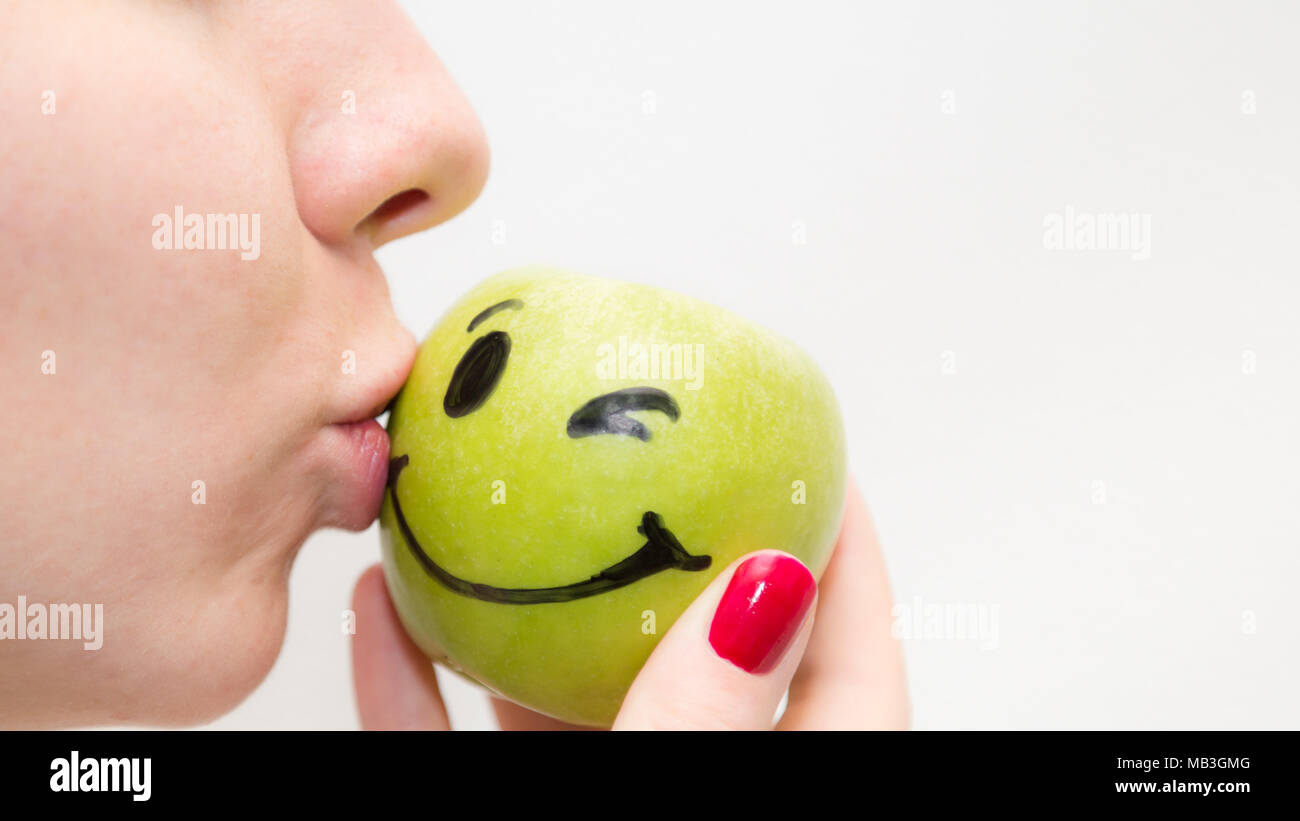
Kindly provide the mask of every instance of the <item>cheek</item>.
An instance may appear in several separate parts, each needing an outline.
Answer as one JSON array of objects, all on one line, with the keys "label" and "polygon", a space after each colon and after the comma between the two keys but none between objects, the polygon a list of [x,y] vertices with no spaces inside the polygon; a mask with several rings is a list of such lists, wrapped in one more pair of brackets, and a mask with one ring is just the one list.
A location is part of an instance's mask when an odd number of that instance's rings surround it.
[{"label": "cheek", "polygon": [[[126,720],[134,724],[189,726],[209,722],[232,710],[266,678],[280,650],[286,626],[287,586],[284,579],[267,578],[262,584],[227,585],[228,593],[215,595],[211,589],[195,589],[193,599],[178,601],[172,595],[151,612],[170,614],[165,624],[141,624],[139,635],[116,644],[115,665],[129,671],[130,680],[122,690],[123,703],[138,705]],[[106,630],[113,628],[106,613]]]},{"label": "cheek", "polygon": [[[294,397],[316,393],[307,356],[338,355],[323,342],[333,331],[327,319],[334,300],[312,288],[305,276],[304,242],[274,115],[262,109],[260,86],[235,64],[215,66],[200,57],[212,50],[183,27],[158,38],[156,21],[132,21],[133,3],[102,18],[78,21],[101,32],[63,54],[38,51],[70,38],[28,37],[4,44],[13,65],[48,66],[58,113],[0,130],[0,153],[30,160],[7,166],[0,192],[0,274],[10,291],[0,334],[6,362],[15,362],[0,410],[0,425],[24,432],[0,476],[0,494],[33,517],[0,522],[0,536],[9,543],[57,532],[58,561],[30,567],[30,586],[75,589],[96,600],[130,599],[199,575],[211,582],[253,545],[285,546],[298,540],[307,511],[276,509],[271,466],[286,464],[292,436],[313,409],[294,406]],[[156,217],[174,217],[177,205],[187,214],[234,214],[258,225],[257,258],[242,259],[239,249],[155,249]],[[195,480],[206,482],[207,506],[191,503]],[[57,376],[41,374],[44,350],[56,355]],[[140,89],[166,104],[140,105]],[[156,576],[141,577],[146,555]],[[229,631],[208,639],[233,641]]]},{"label": "cheek", "polygon": [[[76,52],[41,56],[20,50],[14,60],[51,67],[58,112],[0,140],[6,154],[31,160],[5,172],[16,198],[3,227],[7,259],[0,262],[18,286],[18,298],[40,318],[34,329],[96,371],[129,379],[134,368],[173,369],[196,389],[202,376],[248,368],[251,354],[276,337],[303,297],[301,234],[281,138],[257,79],[226,63],[205,36],[176,19],[168,37],[157,37],[158,21],[133,21],[129,4],[117,20],[88,20],[85,25],[103,25],[106,34],[76,44]],[[165,104],[140,106],[140,88]],[[176,250],[176,240],[200,242],[201,249]]]}]

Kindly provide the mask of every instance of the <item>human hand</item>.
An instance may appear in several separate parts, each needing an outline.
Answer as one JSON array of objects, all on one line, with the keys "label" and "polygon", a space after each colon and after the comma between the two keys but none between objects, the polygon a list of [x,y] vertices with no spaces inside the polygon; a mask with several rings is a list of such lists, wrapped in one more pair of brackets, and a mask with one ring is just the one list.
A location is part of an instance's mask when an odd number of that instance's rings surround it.
[{"label": "human hand", "polygon": [[[882,554],[865,504],[854,484],[849,490],[840,538],[819,586],[808,588],[808,572],[792,557],[770,549],[746,555],[724,570],[678,619],[660,641],[629,691],[612,729],[770,729],[782,695],[789,689],[789,702],[777,729],[901,729],[907,726],[908,710],[901,650],[890,629],[892,600]],[[405,634],[389,599],[379,566],[363,573],[353,595],[358,628],[353,647],[354,678],[362,726],[366,729],[451,729],[431,664]],[[581,729],[493,696],[492,703],[503,730]],[[735,596],[725,594],[740,569]]]}]

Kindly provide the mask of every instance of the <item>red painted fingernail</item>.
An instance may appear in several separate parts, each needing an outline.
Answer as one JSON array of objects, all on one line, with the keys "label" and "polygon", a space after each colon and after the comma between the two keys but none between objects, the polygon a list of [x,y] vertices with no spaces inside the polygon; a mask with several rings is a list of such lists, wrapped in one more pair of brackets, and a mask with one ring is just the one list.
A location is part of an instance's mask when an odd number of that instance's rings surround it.
[{"label": "red painted fingernail", "polygon": [[750,673],[763,674],[776,667],[799,630],[815,596],[816,582],[808,569],[798,560],[782,554],[763,554],[746,561],[737,568],[717,608],[710,628],[709,641],[718,655]]}]

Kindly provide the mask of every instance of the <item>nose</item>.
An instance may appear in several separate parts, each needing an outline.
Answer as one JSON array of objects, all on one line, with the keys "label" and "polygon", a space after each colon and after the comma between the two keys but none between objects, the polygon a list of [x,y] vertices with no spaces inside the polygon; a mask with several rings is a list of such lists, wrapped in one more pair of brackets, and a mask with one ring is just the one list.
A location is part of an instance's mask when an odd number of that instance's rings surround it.
[{"label": "nose", "polygon": [[400,10],[386,4],[366,2],[341,7],[359,16],[354,27],[341,20],[330,28],[338,43],[311,43],[319,59],[302,61],[299,93],[311,101],[302,107],[289,135],[289,157],[298,213],[305,226],[323,243],[337,245],[360,241],[373,247],[444,222],[466,208],[480,193],[487,179],[489,153],[484,131],[472,108],[443,65]]}]

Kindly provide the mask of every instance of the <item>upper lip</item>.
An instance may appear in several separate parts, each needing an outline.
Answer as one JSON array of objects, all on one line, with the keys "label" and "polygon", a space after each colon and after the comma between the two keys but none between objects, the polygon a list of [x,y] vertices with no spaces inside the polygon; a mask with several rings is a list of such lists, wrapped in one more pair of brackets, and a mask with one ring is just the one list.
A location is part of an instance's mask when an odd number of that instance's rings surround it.
[{"label": "upper lip", "polygon": [[[335,424],[346,424],[364,421],[381,415],[390,410],[405,382],[414,360],[414,346],[405,361],[392,360],[388,367],[381,369],[379,377],[364,383],[358,395],[354,395],[350,409],[346,408],[336,415]],[[344,378],[358,378],[359,375]]]},{"label": "upper lip", "polygon": [[334,423],[340,425],[354,424],[376,418],[389,410],[396,398],[396,392],[390,396],[372,405],[366,406],[365,410],[355,413],[347,414]]},{"label": "upper lip", "polygon": [[389,411],[396,400],[397,396],[400,391],[400,387],[399,390],[393,393],[385,399],[374,405],[369,407],[362,415],[344,420],[343,424],[363,421],[375,418]]}]

